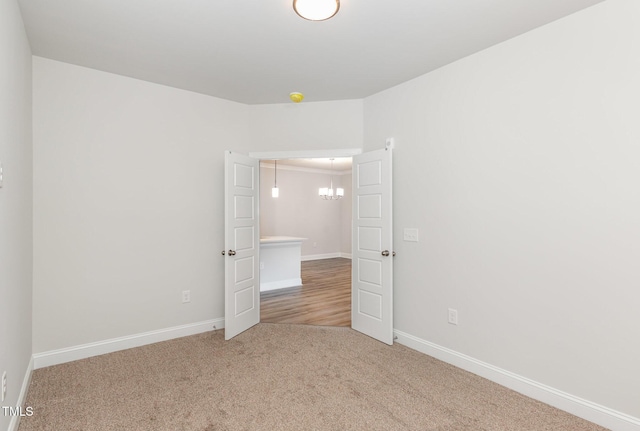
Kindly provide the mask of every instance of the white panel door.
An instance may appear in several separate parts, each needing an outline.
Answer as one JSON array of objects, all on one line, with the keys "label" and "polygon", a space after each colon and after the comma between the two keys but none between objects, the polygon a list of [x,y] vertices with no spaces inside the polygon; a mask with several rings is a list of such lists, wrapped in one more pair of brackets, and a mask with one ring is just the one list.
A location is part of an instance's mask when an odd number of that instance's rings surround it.
[{"label": "white panel door", "polygon": [[352,328],[388,344],[393,344],[393,252],[392,229],[392,160],[390,147],[384,149],[353,156],[353,199],[352,260]]},{"label": "white panel door", "polygon": [[258,323],[260,319],[259,258],[259,220],[258,215],[259,201],[259,160],[235,153],[226,150],[225,155],[225,248],[223,252],[225,260],[225,340],[233,337]]}]

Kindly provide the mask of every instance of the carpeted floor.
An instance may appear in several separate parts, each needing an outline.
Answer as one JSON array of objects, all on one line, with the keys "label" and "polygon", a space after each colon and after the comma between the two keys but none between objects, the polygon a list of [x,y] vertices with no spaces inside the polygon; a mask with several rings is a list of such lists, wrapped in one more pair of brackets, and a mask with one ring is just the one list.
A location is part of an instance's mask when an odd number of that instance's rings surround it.
[{"label": "carpeted floor", "polygon": [[19,431],[43,430],[62,431],[112,431],[135,430],[173,431],[262,430],[266,431],[431,430],[507,430],[511,431],[562,430],[604,430],[597,426],[398,344],[387,346],[347,328],[270,324],[262,323],[225,343],[222,330],[192,336],[37,370],[33,375],[26,402],[34,411],[34,416],[22,418]]}]

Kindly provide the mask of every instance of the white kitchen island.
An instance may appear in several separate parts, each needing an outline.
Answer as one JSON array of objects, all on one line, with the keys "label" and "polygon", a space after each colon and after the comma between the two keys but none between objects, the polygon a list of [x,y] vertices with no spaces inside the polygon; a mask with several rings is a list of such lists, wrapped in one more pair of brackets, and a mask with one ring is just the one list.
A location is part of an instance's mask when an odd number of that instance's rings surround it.
[{"label": "white kitchen island", "polygon": [[285,236],[267,236],[260,239],[260,291],[265,291],[297,286],[302,285],[301,274],[301,246],[303,241],[308,238],[304,238]]}]

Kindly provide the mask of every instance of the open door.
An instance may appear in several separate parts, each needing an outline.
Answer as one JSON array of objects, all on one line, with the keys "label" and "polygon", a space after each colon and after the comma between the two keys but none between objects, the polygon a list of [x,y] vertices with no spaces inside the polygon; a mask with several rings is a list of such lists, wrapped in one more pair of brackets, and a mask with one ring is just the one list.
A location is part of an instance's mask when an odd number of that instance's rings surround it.
[{"label": "open door", "polygon": [[259,160],[235,153],[226,150],[225,155],[225,248],[223,253],[225,260],[225,339],[228,340],[258,323],[260,319],[259,244]]},{"label": "open door", "polygon": [[393,344],[393,254],[392,221],[392,151],[390,147],[384,149],[353,156],[353,195],[352,264],[352,328],[387,344]]}]

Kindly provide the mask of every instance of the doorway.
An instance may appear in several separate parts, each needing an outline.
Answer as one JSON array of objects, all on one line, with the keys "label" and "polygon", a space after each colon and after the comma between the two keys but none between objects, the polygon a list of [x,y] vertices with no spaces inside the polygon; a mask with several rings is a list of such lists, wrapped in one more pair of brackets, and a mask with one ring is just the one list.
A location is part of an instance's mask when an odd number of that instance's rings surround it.
[{"label": "doorway", "polygon": [[[363,153],[359,150],[346,156],[353,156],[352,203],[352,296],[352,323],[351,328],[387,344],[393,344],[393,269],[392,200],[392,142],[384,148]],[[224,272],[225,340],[230,339],[260,322],[260,280],[261,272],[259,266],[260,252],[259,213],[260,189],[259,159],[281,159],[282,154],[264,156],[254,153],[246,156],[226,149],[225,156],[224,206],[225,210],[225,244],[222,254],[225,258]],[[306,157],[298,154],[295,158]]]},{"label": "doorway", "polygon": [[[260,164],[260,227],[261,237],[288,237],[303,238],[299,262],[302,284],[271,290],[261,289],[260,300],[260,321],[271,323],[288,323],[351,327],[351,157],[325,157],[269,160],[262,160]],[[319,187],[343,189],[345,195],[341,198],[325,199],[319,195]],[[273,268],[266,268],[261,261],[261,273],[269,276],[260,278],[272,280]],[[279,192],[274,195],[271,189],[277,186]]]}]

